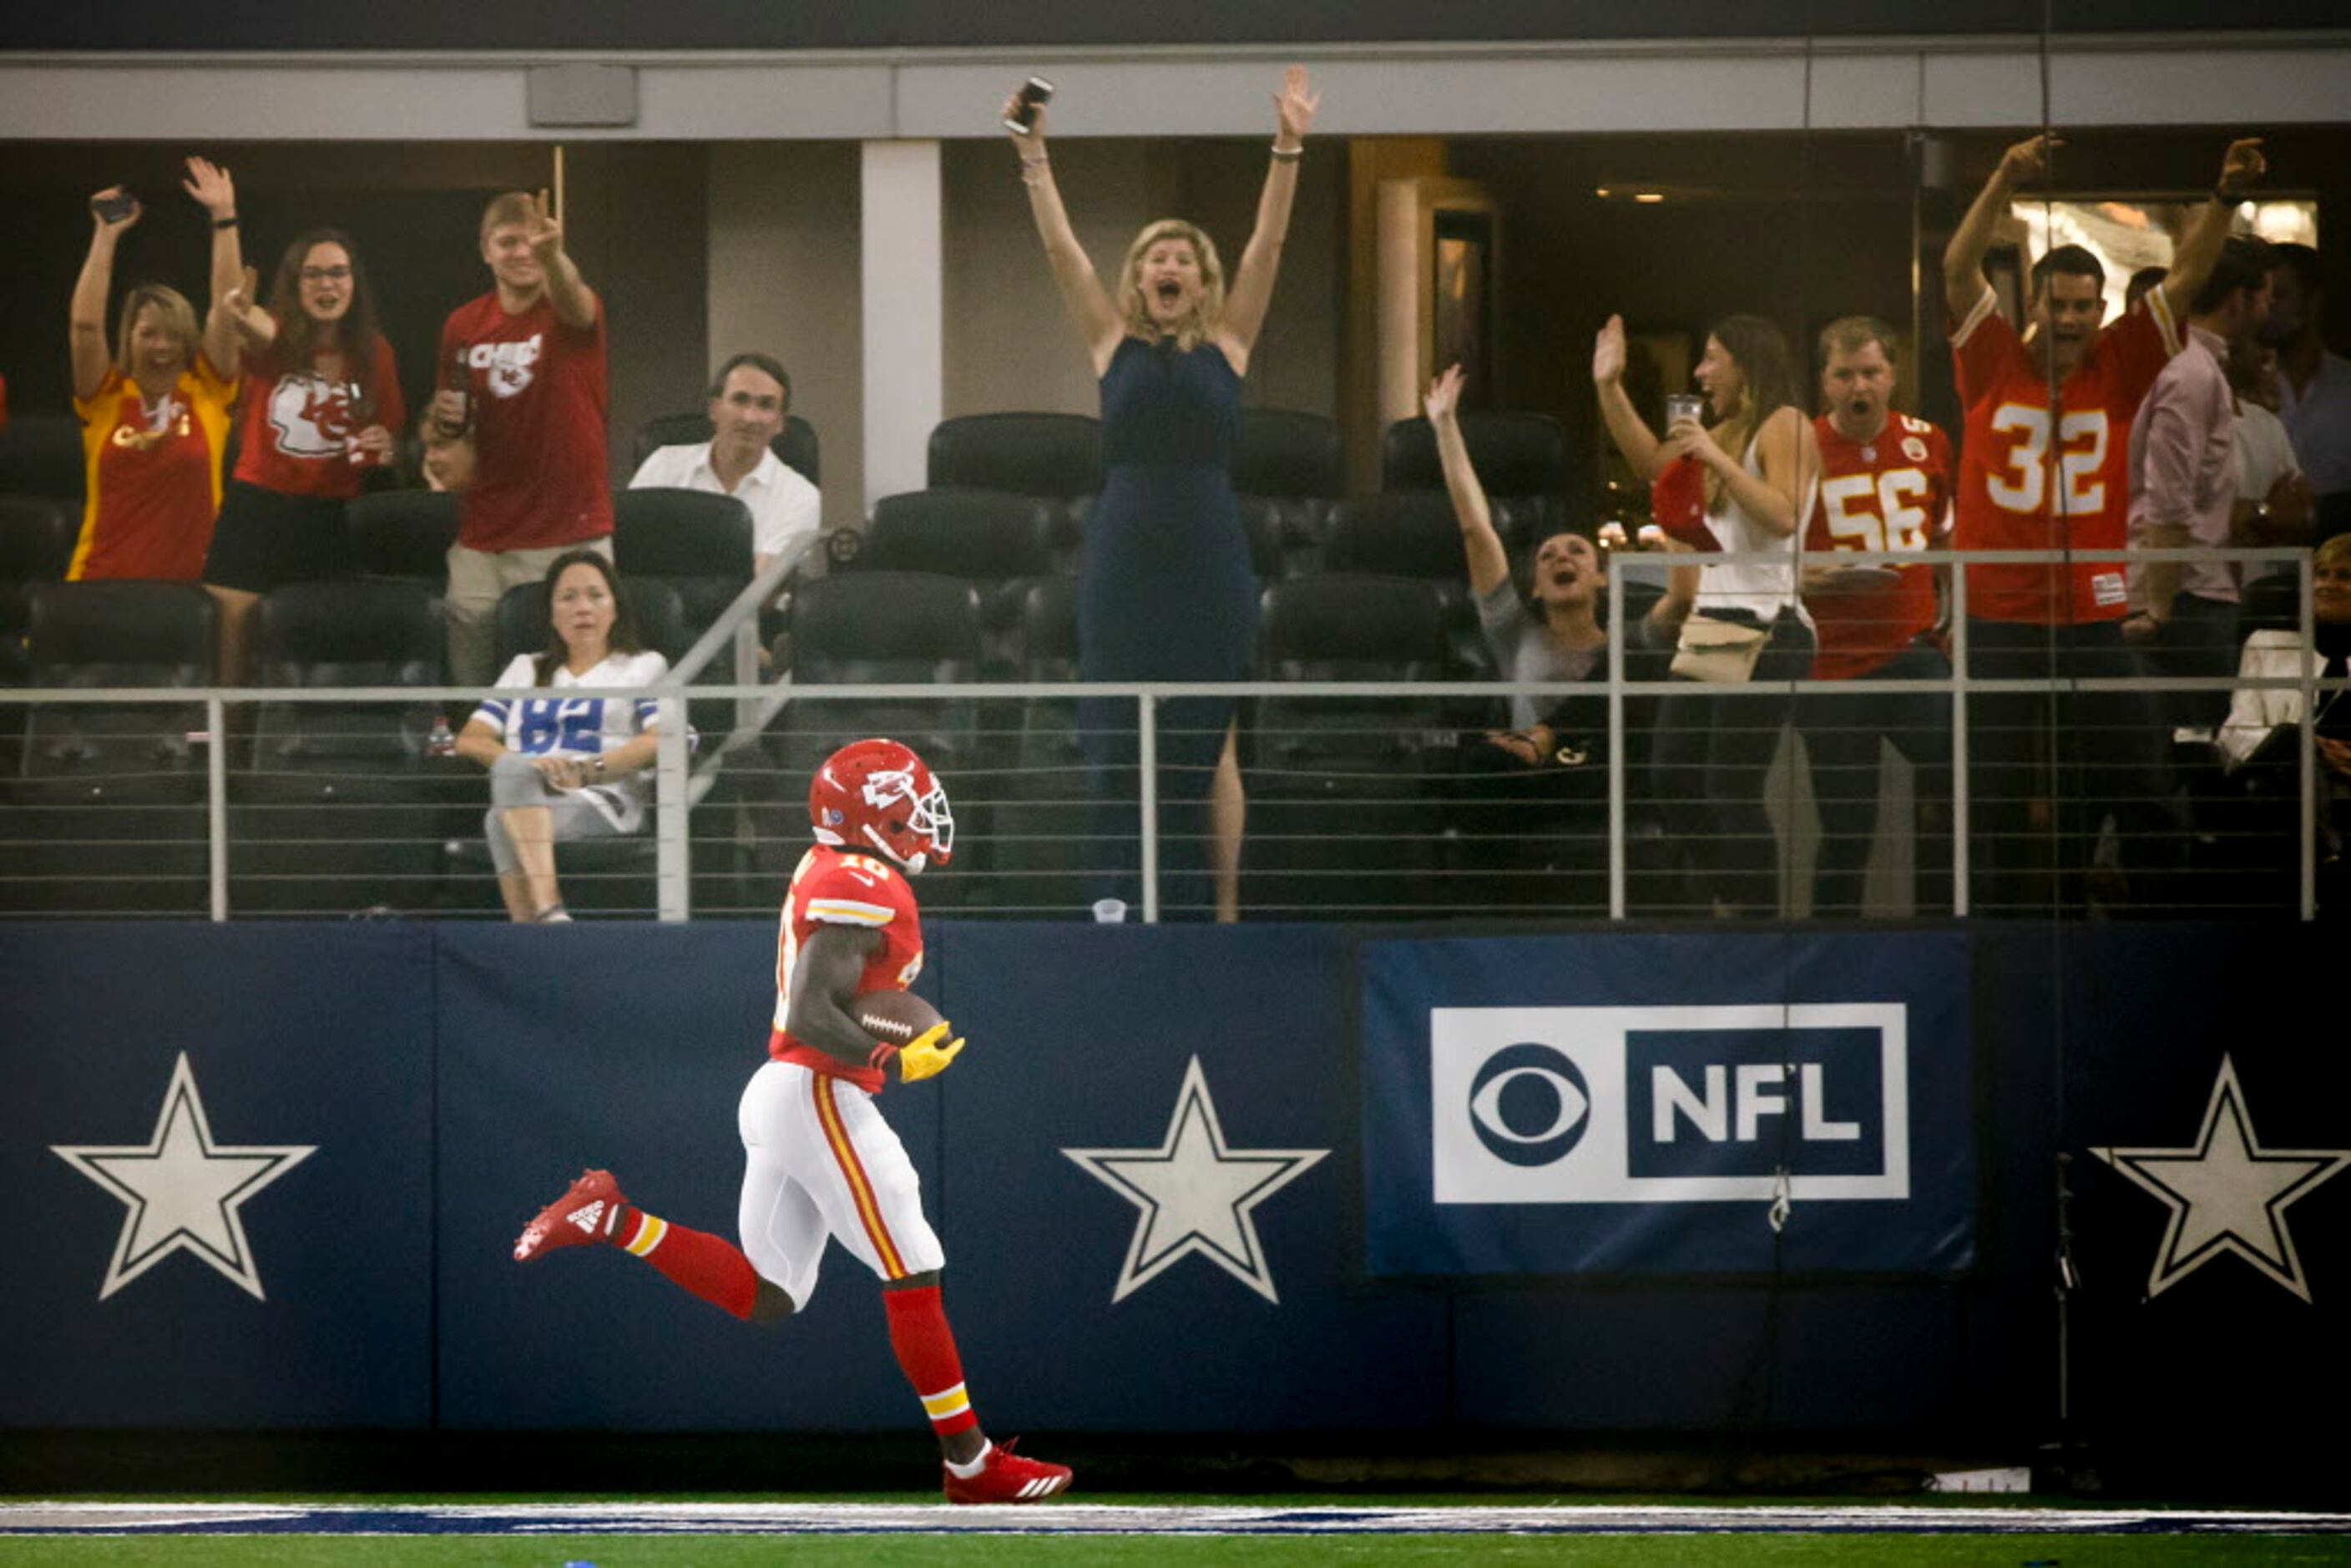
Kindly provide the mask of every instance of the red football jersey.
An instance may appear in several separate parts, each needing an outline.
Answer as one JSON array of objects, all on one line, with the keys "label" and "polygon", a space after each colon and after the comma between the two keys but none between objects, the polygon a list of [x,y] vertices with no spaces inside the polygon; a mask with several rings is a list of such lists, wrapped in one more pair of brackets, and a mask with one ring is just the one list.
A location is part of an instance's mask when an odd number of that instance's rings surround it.
[{"label": "red football jersey", "polygon": [[924,953],[917,902],[904,874],[881,859],[817,844],[809,850],[792,875],[782,912],[777,973],[778,997],[769,1047],[771,1057],[844,1079],[871,1092],[881,1089],[884,1074],[878,1069],[853,1067],[818,1048],[795,1040],[787,1030],[792,968],[800,946],[820,925],[844,925],[880,931],[883,939],[859,978],[858,992],[909,988],[921,971]]},{"label": "red football jersey", "polygon": [[74,402],[82,428],[86,499],[82,528],[67,574],[69,580],[131,579],[200,581],[222,497],[222,464],[236,389],[200,353],[159,403],[151,407],[135,382],[110,369],[92,397]]},{"label": "red football jersey", "polygon": [[507,315],[492,291],[456,309],[444,323],[436,385],[448,386],[460,358],[465,366],[476,463],[475,479],[460,499],[460,543],[484,552],[580,544],[612,532],[605,431],[608,400],[605,323],[600,301],[596,322],[585,329],[568,327],[546,299],[519,315]]},{"label": "red football jersey", "polygon": [[287,496],[348,498],[358,494],[365,466],[350,461],[349,440],[369,425],[383,425],[397,434],[405,426],[406,414],[392,346],[378,333],[367,387],[350,380],[330,381],[311,368],[291,369],[272,350],[246,357],[241,444],[235,478]]},{"label": "red football jersey", "polygon": [[[1949,530],[1951,454],[1947,436],[1930,423],[1895,413],[1876,437],[1867,444],[1847,440],[1825,414],[1813,421],[1822,459],[1822,476],[1807,526],[1806,551],[1919,551],[1939,547]],[[1899,567],[1885,584],[1846,589],[1807,597],[1819,641],[1812,675],[1817,679],[1857,678],[1878,669],[1933,626],[1938,613],[1934,570],[1923,565]]]},{"label": "red football jersey", "polygon": [[[2123,549],[2127,543],[2128,438],[2138,404],[2181,340],[2162,290],[2151,290],[2138,307],[2097,334],[2083,361],[2059,388],[2054,439],[2047,377],[2011,324],[1996,313],[1990,289],[1951,336],[1959,395],[1967,412],[1956,514],[1956,548],[1962,549]],[[1979,619],[2037,624],[2095,623],[2126,616],[2125,563],[2115,561],[1972,566],[1968,569],[1968,613]]]}]

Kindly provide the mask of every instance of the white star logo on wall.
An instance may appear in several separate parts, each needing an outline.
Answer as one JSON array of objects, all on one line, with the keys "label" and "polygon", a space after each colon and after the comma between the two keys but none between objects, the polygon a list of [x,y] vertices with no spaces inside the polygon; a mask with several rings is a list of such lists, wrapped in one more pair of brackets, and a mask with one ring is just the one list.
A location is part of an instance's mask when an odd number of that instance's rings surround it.
[{"label": "white star logo on wall", "polygon": [[99,1296],[102,1301],[175,1251],[187,1250],[256,1298],[265,1300],[263,1286],[242,1225],[241,1205],[316,1151],[316,1146],[215,1145],[187,1055],[180,1053],[150,1141],[145,1146],[52,1145],[52,1151],[127,1205],[123,1225]]},{"label": "white star logo on wall", "polygon": [[1254,1222],[1254,1207],[1327,1155],[1328,1149],[1237,1150],[1228,1147],[1197,1056],[1190,1061],[1164,1142],[1157,1149],[1064,1149],[1061,1152],[1136,1206],[1140,1215],[1112,1301],[1122,1301],[1186,1255],[1198,1253],[1277,1305],[1278,1296]]},{"label": "white star logo on wall", "polygon": [[2150,1300],[2215,1258],[2232,1252],[2306,1302],[2313,1300],[2283,1213],[2289,1206],[2351,1164],[2351,1150],[2265,1150],[2256,1138],[2230,1057],[2224,1056],[2196,1143],[2191,1148],[2095,1148],[2089,1151],[2170,1207],[2170,1218],[2147,1282]]}]

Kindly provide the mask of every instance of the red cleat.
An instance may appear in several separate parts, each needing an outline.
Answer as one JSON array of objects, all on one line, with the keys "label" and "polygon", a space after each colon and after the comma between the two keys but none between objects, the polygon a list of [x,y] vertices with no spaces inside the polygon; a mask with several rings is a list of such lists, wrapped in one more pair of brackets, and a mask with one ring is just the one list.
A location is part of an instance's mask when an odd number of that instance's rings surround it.
[{"label": "red cleat", "polygon": [[611,1172],[591,1169],[584,1172],[559,1200],[541,1210],[523,1231],[514,1247],[515,1260],[526,1263],[554,1249],[588,1243],[609,1244],[626,1200]]},{"label": "red cleat", "polygon": [[1073,1474],[1069,1467],[1038,1461],[1014,1453],[1016,1438],[992,1446],[982,1471],[968,1479],[957,1478],[951,1469],[945,1471],[944,1491],[947,1501],[953,1504],[1008,1504],[1043,1501],[1069,1489]]}]

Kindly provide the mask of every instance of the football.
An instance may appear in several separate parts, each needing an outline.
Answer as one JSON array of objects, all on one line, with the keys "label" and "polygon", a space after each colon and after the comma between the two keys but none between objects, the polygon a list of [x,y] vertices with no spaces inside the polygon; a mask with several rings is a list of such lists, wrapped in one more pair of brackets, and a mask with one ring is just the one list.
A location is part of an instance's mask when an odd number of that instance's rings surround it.
[{"label": "football", "polygon": [[862,994],[854,998],[850,1010],[852,1018],[862,1030],[878,1040],[902,1047],[945,1019],[928,1002],[908,991],[883,989]]}]

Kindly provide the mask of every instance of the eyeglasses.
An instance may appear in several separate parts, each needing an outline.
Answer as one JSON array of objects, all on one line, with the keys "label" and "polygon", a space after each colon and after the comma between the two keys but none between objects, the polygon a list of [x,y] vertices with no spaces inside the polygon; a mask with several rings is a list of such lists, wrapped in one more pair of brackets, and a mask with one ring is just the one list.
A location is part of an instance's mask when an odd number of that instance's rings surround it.
[{"label": "eyeglasses", "polygon": [[303,267],[298,273],[302,282],[309,283],[347,281],[352,277],[352,269],[348,266],[322,267]]}]

